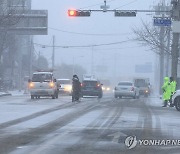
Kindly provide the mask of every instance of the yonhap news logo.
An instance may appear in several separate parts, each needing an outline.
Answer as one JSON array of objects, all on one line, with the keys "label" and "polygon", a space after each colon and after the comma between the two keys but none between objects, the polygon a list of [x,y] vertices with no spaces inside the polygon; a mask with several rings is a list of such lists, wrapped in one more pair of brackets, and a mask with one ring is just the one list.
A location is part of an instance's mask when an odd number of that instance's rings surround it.
[{"label": "yonhap news logo", "polygon": [[126,138],[125,141],[125,145],[127,148],[128,149],[132,149],[136,147],[137,145],[142,146],[180,146],[180,139],[171,140],[169,139],[159,140],[161,139],[145,139],[137,140],[137,137],[135,136],[130,136]]},{"label": "yonhap news logo", "polygon": [[132,148],[136,147],[136,146],[138,142],[136,138],[136,136],[130,136],[126,138],[125,143],[125,144],[128,149],[132,149]]}]

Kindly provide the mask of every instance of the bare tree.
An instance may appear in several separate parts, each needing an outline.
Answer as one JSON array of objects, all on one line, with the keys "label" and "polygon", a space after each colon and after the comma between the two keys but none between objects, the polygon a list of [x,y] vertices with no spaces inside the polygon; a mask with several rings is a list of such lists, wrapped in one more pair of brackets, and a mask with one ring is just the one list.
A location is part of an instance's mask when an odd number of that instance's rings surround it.
[{"label": "bare tree", "polygon": [[153,24],[151,23],[149,24],[144,22],[143,20],[142,22],[142,27],[138,28],[133,28],[133,31],[136,36],[134,40],[135,40],[142,43],[143,45],[147,46],[154,52],[160,55],[160,51],[162,47],[162,45],[163,45],[164,51],[165,53],[170,54],[171,54],[171,52],[168,45],[168,36],[170,29],[169,27],[165,27],[164,42],[164,43],[165,44],[161,44],[160,37],[160,32],[159,28],[158,28],[154,26],[149,26]]},{"label": "bare tree", "polygon": [[[158,55],[159,55],[159,60],[160,64],[159,71],[159,93],[162,93],[161,87],[163,83],[163,79],[164,75],[168,75],[169,71],[169,59],[171,55],[171,51],[170,47],[172,34],[171,35],[170,28],[168,27],[161,27],[161,28],[154,26],[149,26],[153,24],[151,23],[149,24],[142,21],[142,27],[140,28],[134,28],[133,31],[136,36],[135,40],[140,42],[145,46],[147,46],[154,52]],[[166,57],[166,63],[165,63],[165,57]],[[167,65],[165,67],[165,64]],[[165,70],[165,69],[166,68],[166,71]]]},{"label": "bare tree", "polygon": [[0,0],[0,69],[1,73],[3,72],[2,68],[2,56],[4,51],[9,47],[10,43],[9,39],[8,38],[8,29],[16,25],[20,20],[20,16],[16,15],[18,14],[22,14],[24,11],[23,9],[19,9],[16,7],[14,7],[13,3],[20,4],[21,1],[19,0]]}]

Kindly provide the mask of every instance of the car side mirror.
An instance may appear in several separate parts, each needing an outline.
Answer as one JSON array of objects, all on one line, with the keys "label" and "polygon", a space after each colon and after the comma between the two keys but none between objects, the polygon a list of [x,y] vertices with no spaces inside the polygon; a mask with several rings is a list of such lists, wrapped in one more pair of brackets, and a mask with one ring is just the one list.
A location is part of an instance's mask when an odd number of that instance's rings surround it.
[{"label": "car side mirror", "polygon": [[55,79],[52,81],[56,82],[58,80]]}]

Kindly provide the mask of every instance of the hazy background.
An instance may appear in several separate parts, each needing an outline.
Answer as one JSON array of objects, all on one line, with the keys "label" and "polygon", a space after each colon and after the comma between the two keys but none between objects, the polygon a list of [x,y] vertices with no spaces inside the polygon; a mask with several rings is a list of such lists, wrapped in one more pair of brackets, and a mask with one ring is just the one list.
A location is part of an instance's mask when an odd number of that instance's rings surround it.
[{"label": "hazy background", "polygon": [[[77,45],[106,44],[106,43],[119,42],[134,38],[134,36],[132,32],[132,28],[142,26],[141,19],[148,22],[153,25],[152,19],[153,16],[146,13],[138,13],[136,17],[114,17],[114,14],[110,12],[105,13],[101,12],[92,12],[91,17],[80,17],[70,18],[67,14],[67,10],[71,8],[78,9],[99,9],[101,4],[103,6],[103,0],[32,0],[32,9],[46,9],[49,11],[48,36],[35,36],[34,42],[47,45],[52,45],[52,36],[55,35],[56,39],[56,45],[62,45],[66,46]],[[107,46],[93,47],[93,73],[97,75],[101,78],[116,78],[118,79],[123,78],[128,79],[128,77],[143,76],[150,77],[152,83],[156,77],[154,76],[155,69],[158,64],[157,62],[158,58],[156,54],[155,54],[146,47],[144,47],[137,42],[131,41],[125,43]],[[59,65],[62,63],[73,64],[73,60],[75,64],[82,65],[87,71],[87,73],[91,73],[92,63],[92,47],[89,48],[56,48],[55,57],[55,65]],[[153,6],[158,2],[153,0],[110,0],[106,2],[110,7],[112,9],[118,8],[119,9],[153,9]],[[135,72],[135,65],[140,65],[146,63],[152,63],[153,67],[153,72],[144,74]],[[51,62],[52,48],[43,48],[35,46],[36,51],[40,51],[48,60],[51,66]],[[97,71],[103,64],[105,70],[101,72]],[[112,35],[105,35],[101,36],[97,34],[114,34]],[[81,35],[72,33],[70,32],[81,33]],[[52,28],[58,29],[54,31]],[[86,35],[88,34],[96,34],[94,35]],[[66,31],[68,32],[61,32]]]}]

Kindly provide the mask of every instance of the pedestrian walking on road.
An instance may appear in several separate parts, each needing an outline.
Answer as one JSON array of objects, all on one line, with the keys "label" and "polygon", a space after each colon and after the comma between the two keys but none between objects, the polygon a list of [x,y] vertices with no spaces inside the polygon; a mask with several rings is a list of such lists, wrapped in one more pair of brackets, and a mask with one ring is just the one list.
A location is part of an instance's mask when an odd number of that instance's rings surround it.
[{"label": "pedestrian walking on road", "polygon": [[77,101],[79,101],[80,97],[81,89],[81,84],[77,75],[73,75],[73,77],[72,82],[73,80],[72,85],[72,102]]}]

